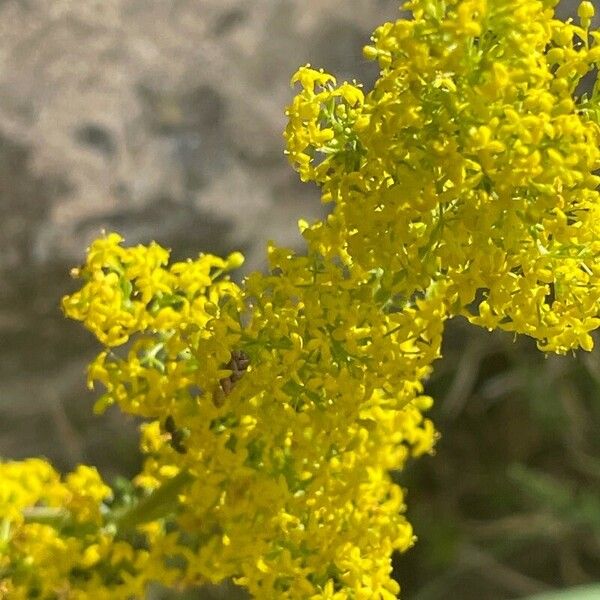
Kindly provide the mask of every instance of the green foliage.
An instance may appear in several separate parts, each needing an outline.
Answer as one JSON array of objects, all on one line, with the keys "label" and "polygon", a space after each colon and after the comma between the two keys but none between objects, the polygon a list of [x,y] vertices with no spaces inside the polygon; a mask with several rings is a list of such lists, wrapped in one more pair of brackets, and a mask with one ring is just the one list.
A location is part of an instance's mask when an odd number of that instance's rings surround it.
[{"label": "green foliage", "polygon": [[550,588],[567,588],[600,580],[600,565],[600,352],[562,358],[540,356],[530,341],[475,330],[455,321],[448,329],[443,356],[427,388],[438,400],[432,412],[442,432],[437,454],[412,465],[398,479],[409,488],[409,513],[419,540],[413,551],[395,562],[407,596],[412,600],[445,600],[450,594],[463,600],[523,598]]}]

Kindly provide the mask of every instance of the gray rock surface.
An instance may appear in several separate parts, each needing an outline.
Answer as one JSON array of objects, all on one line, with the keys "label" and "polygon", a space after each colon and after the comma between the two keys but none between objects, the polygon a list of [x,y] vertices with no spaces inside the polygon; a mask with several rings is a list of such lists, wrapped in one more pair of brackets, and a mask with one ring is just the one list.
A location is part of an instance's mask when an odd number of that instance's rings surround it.
[{"label": "gray rock surface", "polygon": [[5,0],[0,3],[0,340],[0,457],[13,458],[44,454],[65,469],[80,461],[97,463],[107,476],[134,470],[137,464],[135,424],[113,411],[100,419],[89,414],[94,395],[84,388],[84,368],[96,348],[91,337],[77,324],[66,321],[58,309],[60,297],[76,285],[68,277],[70,267],[81,262],[86,245],[104,229],[120,231],[130,244],[158,240],[180,258],[206,251],[224,253],[240,248],[247,256],[246,269],[262,268],[265,243],[270,239],[298,247],[297,218],[317,219],[322,210],[314,187],[300,184],[283,156],[284,107],[292,97],[288,79],[297,67],[308,62],[334,72],[339,78],[371,81],[377,72],[362,58],[361,49],[375,26],[398,15],[397,0],[85,0]]}]

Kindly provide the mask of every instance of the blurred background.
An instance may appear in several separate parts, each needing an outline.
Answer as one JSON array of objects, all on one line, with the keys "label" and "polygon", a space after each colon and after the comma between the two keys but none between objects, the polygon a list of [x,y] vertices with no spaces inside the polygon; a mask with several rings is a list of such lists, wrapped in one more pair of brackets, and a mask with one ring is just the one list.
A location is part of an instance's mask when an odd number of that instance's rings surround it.
[{"label": "blurred background", "polygon": [[[120,231],[130,244],[158,241],[180,259],[203,251],[223,254],[240,249],[248,256],[244,272],[262,268],[268,239],[300,249],[297,218],[317,219],[322,213],[316,188],[301,184],[283,156],[284,106],[291,100],[290,75],[308,61],[346,79],[356,78],[368,88],[376,76],[375,66],[363,60],[361,50],[375,26],[398,16],[398,0],[85,0],[2,0],[0,8],[0,452],[6,460],[43,454],[65,471],[80,462],[96,464],[108,480],[133,474],[139,466],[136,424],[113,410],[100,418],[90,414],[95,395],[85,388],[85,366],[97,350],[90,334],[60,315],[59,298],[76,287],[68,271],[83,260],[85,247],[104,229]],[[488,333],[457,320],[449,325],[444,352],[427,390],[437,399],[432,415],[442,435],[435,456],[424,457],[395,477],[408,489],[408,514],[420,540],[415,548],[394,562],[407,600],[506,600],[600,580],[600,355],[596,352],[563,358],[541,356],[529,340]],[[228,586],[187,593],[189,599],[244,597]],[[574,13],[577,2],[562,2],[561,15]],[[154,590],[153,597],[167,597],[167,592]]]}]

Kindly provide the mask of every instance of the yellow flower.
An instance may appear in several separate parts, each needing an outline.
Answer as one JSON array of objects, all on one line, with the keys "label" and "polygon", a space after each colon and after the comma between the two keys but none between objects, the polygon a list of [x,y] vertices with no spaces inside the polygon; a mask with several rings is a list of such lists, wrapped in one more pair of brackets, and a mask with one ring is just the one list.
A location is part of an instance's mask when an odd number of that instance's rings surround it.
[{"label": "yellow flower", "polygon": [[143,417],[141,447],[147,459],[127,502],[138,503],[128,514],[94,468],[81,466],[63,479],[43,460],[0,464],[0,571],[15,597],[67,595],[71,598],[142,598],[149,580],[178,586],[233,577],[256,597],[294,600],[395,598],[400,589],[391,576],[391,552],[408,550],[415,538],[404,516],[404,492],[388,475],[413,458],[432,451],[438,434],[423,414],[432,404],[422,389],[440,352],[445,320],[460,314],[477,325],[531,335],[544,351],[591,350],[600,312],[600,107],[597,95],[579,97],[577,84],[597,64],[599,32],[588,32],[594,5],[584,1],[579,8],[581,27],[556,19],[548,4],[535,0],[410,0],[411,19],[382,24],[375,32],[364,56],[378,62],[381,72],[371,91],[305,65],[291,79],[301,87],[287,110],[286,143],[288,158],[303,180],[316,182],[333,210],[324,221],[298,223],[307,248],[303,254],[270,244],[268,273],[253,273],[237,286],[226,274],[244,262],[239,252],[224,258],[207,255],[169,265],[169,252],[157,244],[127,248],[118,234],[110,233],[91,244],[85,264],[73,273],[83,281],[79,290],[63,299],[63,311],[93,332],[103,347],[87,372],[90,386],[97,382],[106,389],[95,410],[116,404],[126,413]]}]

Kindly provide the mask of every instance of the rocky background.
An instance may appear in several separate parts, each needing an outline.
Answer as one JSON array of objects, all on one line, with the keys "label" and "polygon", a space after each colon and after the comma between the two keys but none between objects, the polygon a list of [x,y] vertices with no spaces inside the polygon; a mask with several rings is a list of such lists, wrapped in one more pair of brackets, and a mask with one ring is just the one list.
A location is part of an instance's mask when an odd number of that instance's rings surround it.
[{"label": "rocky background", "polygon": [[[100,418],[91,415],[94,394],[84,388],[85,366],[96,350],[93,340],[79,325],[65,320],[58,309],[61,296],[75,288],[68,270],[82,261],[86,245],[104,229],[120,231],[129,243],[146,243],[154,239],[182,258],[203,251],[223,254],[240,249],[247,255],[246,271],[261,268],[268,239],[298,247],[297,218],[317,218],[322,212],[316,188],[300,184],[283,156],[284,106],[291,100],[290,76],[299,65],[309,62],[345,78],[371,83],[377,74],[373,64],[363,60],[361,50],[375,26],[398,15],[398,0],[1,0],[0,13],[0,455],[10,459],[43,454],[64,470],[79,462],[96,464],[108,479],[137,470],[138,460],[135,424],[113,411]],[[475,333],[469,361],[463,358],[464,333],[459,325],[448,341],[448,359],[433,386],[439,388],[440,423],[447,425],[449,446],[455,427],[470,460],[477,454],[477,440],[469,436],[486,416],[487,406],[475,387],[483,367],[502,373],[506,339]],[[449,586],[432,589],[427,564],[450,577],[456,597],[469,599],[473,582],[462,572],[494,571],[471,541],[462,554],[453,551],[461,519],[431,529],[442,557],[431,562],[425,535],[418,566],[399,566],[413,599],[432,600],[448,598]],[[437,457],[412,476],[421,488],[422,531],[440,515],[428,511],[450,504],[435,489],[458,468],[469,473],[459,450],[454,465]],[[494,583],[480,598],[495,600],[520,596],[539,589],[517,569],[513,587]],[[551,554],[539,588],[570,583],[569,577],[554,581],[556,555]],[[517,413],[499,416],[501,429]]]}]

